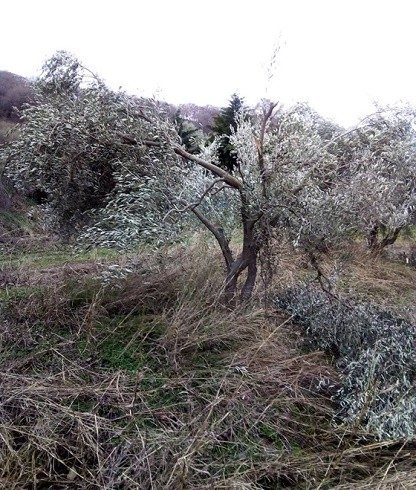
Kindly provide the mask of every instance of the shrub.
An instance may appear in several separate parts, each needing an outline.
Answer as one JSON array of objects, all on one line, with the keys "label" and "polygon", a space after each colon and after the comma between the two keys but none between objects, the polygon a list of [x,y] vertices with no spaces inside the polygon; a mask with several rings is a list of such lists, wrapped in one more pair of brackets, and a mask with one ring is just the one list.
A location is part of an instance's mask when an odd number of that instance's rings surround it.
[{"label": "shrub", "polygon": [[339,415],[346,423],[361,424],[370,432],[382,439],[407,438],[415,436],[416,430],[416,388],[414,384],[416,377],[416,360],[414,354],[414,348],[416,344],[416,327],[388,312],[381,311],[369,304],[335,299],[322,292],[309,287],[292,289],[277,299],[277,305],[294,315],[296,321],[305,328],[311,346],[332,353],[343,375],[342,385],[335,398],[339,405]]}]

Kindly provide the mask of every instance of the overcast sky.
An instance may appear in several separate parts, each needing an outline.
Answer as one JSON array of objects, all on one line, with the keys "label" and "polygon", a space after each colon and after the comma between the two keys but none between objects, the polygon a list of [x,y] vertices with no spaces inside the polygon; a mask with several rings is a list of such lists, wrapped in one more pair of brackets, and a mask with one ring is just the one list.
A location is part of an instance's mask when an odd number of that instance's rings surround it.
[{"label": "overcast sky", "polygon": [[[8,0],[2,3],[0,68],[30,77],[36,76],[44,60],[57,50],[64,49],[73,53],[86,65],[99,74],[114,88],[121,86],[129,92],[142,95],[156,95],[172,103],[192,102],[203,104],[224,105],[235,90],[252,104],[265,95],[289,104],[295,101],[308,101],[315,109],[345,125],[350,125],[373,110],[373,102],[390,103],[402,100],[416,104],[416,0],[176,0],[65,0]],[[269,67],[275,47],[280,44],[280,51],[269,82]]]}]

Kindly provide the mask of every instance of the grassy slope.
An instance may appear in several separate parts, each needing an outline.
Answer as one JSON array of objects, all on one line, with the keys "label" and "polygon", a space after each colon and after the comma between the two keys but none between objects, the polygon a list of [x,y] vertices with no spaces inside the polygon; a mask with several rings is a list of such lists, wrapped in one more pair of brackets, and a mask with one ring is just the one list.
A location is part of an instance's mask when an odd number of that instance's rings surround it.
[{"label": "grassy slope", "polygon": [[[337,385],[337,374],[323,353],[305,351],[297,328],[277,312],[265,312],[254,305],[241,312],[229,311],[217,302],[223,272],[212,265],[220,262],[216,251],[203,241],[193,246],[171,249],[155,254],[118,255],[104,250],[80,255],[61,249],[3,255],[0,275],[3,288],[0,298],[2,320],[0,347],[2,370],[0,416],[0,488],[121,488],[221,488],[226,489],[333,488],[392,488],[387,481],[400,469],[403,483],[415,477],[410,465],[416,449],[397,442],[380,443],[357,431],[332,425],[333,407],[328,399],[330,392],[319,388],[324,381]],[[403,265],[381,259],[364,260],[352,259],[341,286],[394,305],[414,300],[415,271]],[[287,259],[277,283],[293,282],[313,273],[302,267],[302,260]],[[123,276],[120,272],[127,265],[133,272],[104,286],[100,277],[107,277],[109,263],[121,265],[112,275]],[[336,256],[325,264],[327,272],[336,267]]]}]

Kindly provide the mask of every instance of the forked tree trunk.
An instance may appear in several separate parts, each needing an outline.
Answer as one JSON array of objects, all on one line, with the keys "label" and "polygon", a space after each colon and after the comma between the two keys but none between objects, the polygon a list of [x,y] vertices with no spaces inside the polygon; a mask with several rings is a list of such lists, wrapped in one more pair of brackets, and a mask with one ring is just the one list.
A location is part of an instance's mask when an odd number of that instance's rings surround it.
[{"label": "forked tree trunk", "polygon": [[377,246],[378,240],[378,235],[379,227],[378,225],[374,225],[372,229],[370,231],[367,239],[368,247],[370,250],[374,250]]},{"label": "forked tree trunk", "polygon": [[[377,254],[381,252],[384,248],[395,243],[403,227],[397,227],[390,231],[386,231],[385,227],[377,225],[375,225],[370,232],[368,238],[368,246],[373,254]],[[384,236],[379,240],[379,231],[384,232]]]},{"label": "forked tree trunk", "polygon": [[233,261],[228,269],[225,286],[225,299],[230,303],[235,302],[238,294],[238,279],[243,272],[247,269],[247,275],[240,293],[240,299],[244,302],[250,300],[254,289],[257,277],[257,259],[259,248],[254,235],[254,226],[257,221],[247,217],[243,211],[243,247],[242,252],[237,259]]},{"label": "forked tree trunk", "polygon": [[244,284],[241,290],[240,299],[243,301],[247,301],[251,298],[255,285],[257,277],[257,258],[259,250],[254,234],[255,219],[249,219],[243,212],[243,246],[242,253],[235,259],[231,249],[229,245],[229,241],[226,237],[222,228],[216,226],[204,217],[197,208],[191,209],[198,218],[210,231],[216,239],[222,252],[227,272],[224,288],[224,296],[226,303],[230,304],[235,303],[237,297],[238,279],[243,272],[247,269],[247,276]]},{"label": "forked tree trunk", "polygon": [[249,219],[243,212],[243,246],[242,253],[235,259],[231,249],[229,245],[229,241],[226,237],[222,228],[216,226],[204,217],[197,208],[191,209],[198,218],[210,231],[216,239],[222,252],[227,272],[224,288],[224,296],[226,303],[230,304],[235,303],[237,296],[238,280],[243,271],[247,270],[247,276],[244,284],[241,290],[240,299],[243,301],[247,301],[251,298],[255,285],[257,277],[257,258],[259,250],[254,234],[255,219]]}]

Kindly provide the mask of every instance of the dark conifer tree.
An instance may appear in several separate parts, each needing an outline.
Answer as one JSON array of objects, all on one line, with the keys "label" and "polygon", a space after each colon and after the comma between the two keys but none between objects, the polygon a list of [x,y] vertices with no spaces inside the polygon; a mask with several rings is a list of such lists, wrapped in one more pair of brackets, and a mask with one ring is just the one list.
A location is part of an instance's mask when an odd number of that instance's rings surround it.
[{"label": "dark conifer tree", "polygon": [[236,164],[236,156],[233,151],[233,147],[230,143],[229,137],[231,134],[232,130],[237,128],[236,118],[238,114],[244,106],[244,99],[234,93],[231,98],[228,106],[222,109],[219,115],[215,118],[213,126],[213,133],[218,136],[222,137],[221,143],[218,151],[218,155],[221,166],[229,171],[233,171]]},{"label": "dark conifer tree", "polygon": [[177,110],[174,117],[174,122],[176,126],[178,134],[182,140],[182,144],[185,146],[186,150],[192,153],[196,153],[198,150],[198,146],[195,140],[195,137],[200,129],[192,123],[184,118],[179,110]]}]

